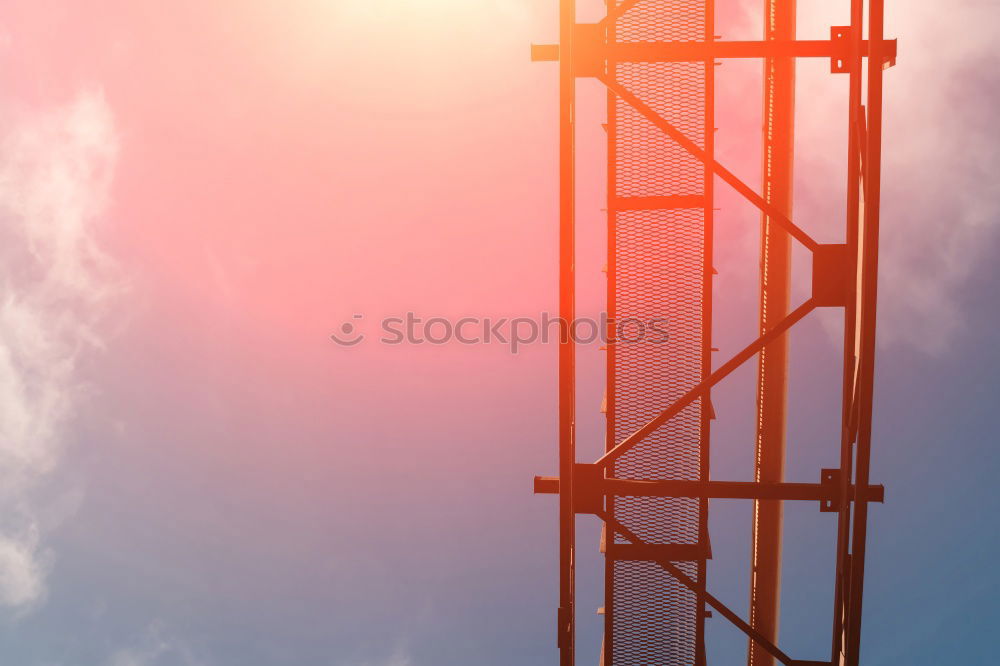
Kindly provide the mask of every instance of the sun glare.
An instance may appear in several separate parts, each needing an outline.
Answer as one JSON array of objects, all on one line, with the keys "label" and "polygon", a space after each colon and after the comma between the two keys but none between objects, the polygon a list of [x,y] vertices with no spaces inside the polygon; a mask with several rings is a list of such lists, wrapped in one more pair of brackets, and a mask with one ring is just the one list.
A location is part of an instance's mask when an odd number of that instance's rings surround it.
[{"label": "sun glare", "polygon": [[[525,0],[372,0],[365,2],[335,0],[332,4],[333,12],[339,20],[350,22],[357,21],[381,23],[386,26],[397,25],[417,26],[433,29],[437,27],[454,29],[461,26],[480,27],[484,24],[499,20],[504,22],[526,20],[529,16],[529,9]],[[329,8],[331,3],[327,0],[323,4]]]}]

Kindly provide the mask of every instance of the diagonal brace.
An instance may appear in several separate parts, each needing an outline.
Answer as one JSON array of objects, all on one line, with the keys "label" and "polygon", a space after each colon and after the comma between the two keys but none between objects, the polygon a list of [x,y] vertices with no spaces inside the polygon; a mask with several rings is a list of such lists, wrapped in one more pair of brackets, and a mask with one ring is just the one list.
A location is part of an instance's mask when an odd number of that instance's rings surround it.
[{"label": "diagonal brace", "polygon": [[608,7],[607,14],[599,23],[603,26],[608,26],[616,21],[637,4],[638,4],[639,0],[625,0],[619,5]]},{"label": "diagonal brace", "polygon": [[[703,586],[699,585],[688,576],[671,561],[659,558],[654,560],[658,565],[670,574],[702,600],[725,617],[735,626],[760,645],[777,660],[786,666],[803,666],[807,664],[828,664],[828,662],[805,662],[793,659],[753,628],[723,603],[705,590]],[[613,531],[619,533],[632,543],[639,546],[648,545],[637,535],[608,513],[603,511],[596,514],[603,520],[612,527]]]},{"label": "diagonal brace", "polygon": [[816,251],[818,243],[802,229],[796,225],[774,205],[764,199],[729,170],[712,158],[702,149],[666,120],[615,80],[611,79],[605,74],[600,74],[596,77],[612,92],[631,106],[705,165],[709,170],[731,186],[798,241],[811,251]]},{"label": "diagonal brace", "polygon": [[814,300],[810,298],[789,314],[779,323],[742,350],[681,397],[669,407],[603,455],[595,464],[605,467],[625,453],[632,447],[680,412],[699,397],[707,393],[711,387],[720,381],[807,315],[816,307]]}]

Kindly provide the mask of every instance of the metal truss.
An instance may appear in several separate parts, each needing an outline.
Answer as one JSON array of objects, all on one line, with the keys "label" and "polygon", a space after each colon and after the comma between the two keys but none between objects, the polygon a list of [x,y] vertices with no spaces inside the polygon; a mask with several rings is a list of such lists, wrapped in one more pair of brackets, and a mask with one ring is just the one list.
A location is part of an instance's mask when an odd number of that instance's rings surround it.
[{"label": "metal truss", "polygon": [[[575,664],[575,521],[578,514],[592,514],[603,522],[602,550],[605,555],[605,632],[601,665],[707,664],[703,622],[713,609],[748,636],[747,665],[856,666],[859,658],[868,503],[883,501],[884,488],[869,483],[878,255],[883,70],[895,63],[896,43],[883,37],[883,0],[849,0],[851,25],[831,27],[829,40],[797,40],[795,33],[795,0],[762,0],[766,31],[761,41],[721,41],[714,36],[714,0],[608,0],[607,16],[594,25],[577,23],[575,0],[559,0],[559,45],[532,45],[533,61],[559,61],[560,315],[565,323],[575,318],[575,88],[578,77],[596,78],[608,90],[608,336],[606,452],[594,463],[579,463],[576,455],[575,348],[572,336],[562,336],[559,348],[559,476],[535,478],[535,492],[559,495],[559,599],[557,641],[562,666]],[[848,76],[847,212],[842,243],[820,244],[792,219],[792,160],[795,62],[797,58],[829,58],[832,73]],[[784,461],[789,330],[821,306],[844,309],[841,431],[837,467],[820,470],[817,483],[785,482]],[[828,659],[795,660],[778,647],[781,553],[781,506],[784,501],[818,501],[822,512],[837,513],[835,601]],[[760,336],[714,370],[711,366],[713,186],[718,178],[761,211]],[[714,65],[730,58],[760,58],[764,66],[763,178],[760,193],[713,158]],[[756,356],[758,372],[754,482],[712,481],[708,467],[711,388]],[[708,592],[704,573],[711,551],[707,527],[710,498],[748,499],[754,502],[749,620],[744,619]],[[682,313],[688,327],[666,357],[619,338],[615,318],[658,309]],[[812,254],[812,295],[794,309],[790,303],[790,248],[796,241]]]}]

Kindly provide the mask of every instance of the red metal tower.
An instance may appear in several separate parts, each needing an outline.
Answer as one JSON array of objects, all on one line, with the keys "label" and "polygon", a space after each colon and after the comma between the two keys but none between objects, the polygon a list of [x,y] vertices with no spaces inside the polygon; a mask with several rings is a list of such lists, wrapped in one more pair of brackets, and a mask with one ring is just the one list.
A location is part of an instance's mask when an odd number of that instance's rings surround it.
[{"label": "red metal tower", "polygon": [[[562,666],[575,664],[575,516],[594,513],[603,523],[602,550],[605,556],[605,626],[601,662],[604,666],[703,665],[708,661],[703,624],[711,608],[748,635],[748,665],[858,665],[868,502],[882,501],[883,487],[869,484],[879,212],[882,71],[895,61],[895,41],[883,39],[883,0],[850,0],[851,25],[831,27],[828,40],[797,40],[795,33],[795,0],[764,0],[765,33],[761,41],[722,41],[715,38],[713,0],[609,0],[607,14],[598,24],[577,23],[575,0],[560,0],[560,44],[532,47],[532,59],[560,61],[560,315],[568,323],[575,316],[575,85],[578,77],[595,77],[607,87],[608,332],[606,453],[594,463],[578,463],[575,448],[575,347],[571,336],[564,336],[559,349],[559,477],[535,477],[535,492],[559,494],[559,585],[558,640]],[[849,76],[847,211],[843,243],[821,245],[791,219],[795,58],[826,58],[833,74]],[[789,329],[819,307],[844,308],[843,397],[838,467],[821,470],[819,483],[791,483],[784,480],[785,436]],[[782,501],[819,501],[821,511],[838,513],[834,615],[829,660],[794,660],[777,647],[780,594]],[[712,367],[713,184],[720,179],[761,210],[760,336],[716,369]],[[726,58],[762,58],[764,65],[763,178],[759,193],[714,159],[714,65]],[[754,482],[712,481],[708,464],[712,387],[756,355],[758,363],[757,418]],[[754,501],[749,620],[728,608],[708,591],[705,562],[711,557],[707,514],[711,498],[741,498]],[[791,245],[798,242],[812,255],[812,296],[793,308],[790,304]],[[630,339],[626,322],[669,321],[668,341]]]}]

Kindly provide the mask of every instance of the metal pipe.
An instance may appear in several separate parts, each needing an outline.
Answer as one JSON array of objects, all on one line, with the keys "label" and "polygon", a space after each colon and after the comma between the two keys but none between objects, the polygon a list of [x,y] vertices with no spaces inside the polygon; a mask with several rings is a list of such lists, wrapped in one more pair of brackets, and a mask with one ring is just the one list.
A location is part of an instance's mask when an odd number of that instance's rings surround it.
[{"label": "metal pipe", "polygon": [[[792,49],[778,47],[795,44],[796,0],[766,0],[764,42],[770,54],[764,61],[763,93],[762,198],[788,218],[792,218],[795,73],[795,61]],[[788,363],[788,335],[783,335],[762,348],[758,358],[757,415],[754,479],[760,484],[775,484],[783,481],[785,460]],[[783,506],[780,501],[759,498],[754,503],[751,543],[751,577],[749,611],[749,624],[773,643],[778,642]],[[792,239],[777,221],[763,212],[761,218],[760,330],[763,334],[787,316],[790,300]],[[747,666],[773,666],[775,658],[756,641],[748,640]]]}]

